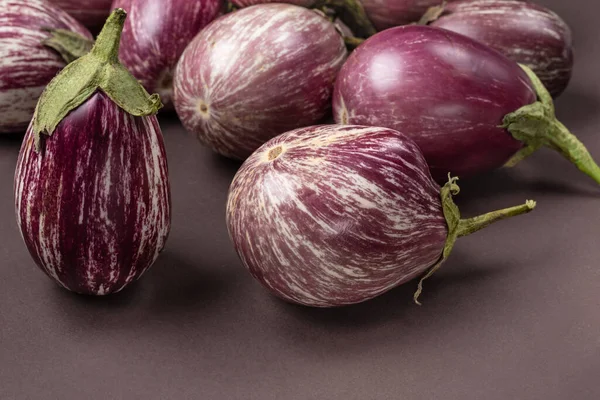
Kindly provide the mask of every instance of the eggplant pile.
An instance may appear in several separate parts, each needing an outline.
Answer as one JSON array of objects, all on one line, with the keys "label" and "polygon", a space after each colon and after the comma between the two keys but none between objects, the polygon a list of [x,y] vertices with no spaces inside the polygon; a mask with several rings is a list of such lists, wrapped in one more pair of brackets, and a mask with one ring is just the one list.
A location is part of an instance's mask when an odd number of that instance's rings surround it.
[{"label": "eggplant pile", "polygon": [[[442,267],[459,238],[476,232],[495,222],[528,213],[537,205],[532,201],[465,219],[452,199],[459,192],[458,177],[466,178],[506,166],[514,166],[543,146],[554,149],[600,185],[600,168],[586,148],[556,117],[553,99],[568,89],[574,61],[571,30],[557,14],[533,2],[517,0],[283,0],[198,0],[138,0],[90,1],[0,0],[0,109],[0,132],[25,132],[15,172],[14,191],[18,226],[35,264],[62,287],[81,294],[103,295],[120,291],[147,271],[165,247],[170,230],[171,202],[166,153],[157,113],[164,106],[174,109],[186,131],[219,155],[243,161],[231,184],[226,206],[226,227],[242,265],[269,291],[285,301],[313,307],[334,307],[363,302],[419,277],[413,301],[419,303],[424,281]],[[94,31],[105,23],[96,41],[68,12]]]}]

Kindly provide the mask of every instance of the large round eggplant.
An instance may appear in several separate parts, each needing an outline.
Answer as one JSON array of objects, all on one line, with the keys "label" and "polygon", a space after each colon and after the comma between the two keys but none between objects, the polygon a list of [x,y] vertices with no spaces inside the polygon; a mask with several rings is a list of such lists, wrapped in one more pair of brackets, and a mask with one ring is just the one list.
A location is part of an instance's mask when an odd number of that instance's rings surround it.
[{"label": "large round eggplant", "polygon": [[48,1],[57,5],[77,19],[87,27],[95,31],[102,27],[110,12],[112,0],[48,0]]},{"label": "large round eggplant", "polygon": [[431,23],[431,26],[442,28],[457,32],[477,40],[497,50],[518,63],[527,65],[535,72],[551,94],[555,97],[561,94],[568,85],[572,73],[573,61],[572,36],[569,27],[557,14],[538,4],[516,0],[466,0],[451,3],[446,6],[441,17]]},{"label": "large round eggplant", "polygon": [[245,8],[217,19],[199,34],[184,52],[176,69],[174,84],[175,92],[174,103],[178,114],[186,129],[196,134],[202,142],[217,152],[231,158],[244,159],[270,138],[294,128],[311,125],[321,120],[327,113],[336,76],[347,55],[343,40],[332,23],[322,16],[308,9],[286,4],[265,4]]},{"label": "large round eggplant", "polygon": [[380,126],[396,129],[410,136],[421,148],[436,179],[441,182],[449,172],[461,176],[473,175],[504,165],[513,165],[544,145],[555,149],[600,184],[600,169],[581,142],[556,119],[552,98],[534,73],[525,66],[521,66],[480,42],[447,30],[423,26],[405,26],[388,29],[370,38],[355,50],[343,67],[336,82],[334,97],[334,116],[337,123]]},{"label": "large round eggplant", "polygon": [[420,19],[429,8],[442,4],[442,0],[361,0],[367,15],[377,30],[384,30],[391,27],[408,24],[419,21]]},{"label": "large round eggplant", "polygon": [[150,92],[155,92],[159,94],[164,105],[170,107],[173,95],[173,76],[176,65],[185,48],[198,33],[202,29],[220,14],[222,7],[222,0],[201,0],[197,1],[181,0],[115,0],[112,8],[122,8],[130,15],[125,24],[120,51],[120,59],[123,64],[144,86]]},{"label": "large round eggplant", "polygon": [[118,44],[125,17],[125,11],[116,10],[108,19],[91,53],[70,64],[50,83],[42,95],[20,152],[15,177],[15,195],[17,222],[28,249],[38,266],[50,277],[67,289],[84,294],[102,295],[117,292],[142,275],[153,263],[165,244],[170,226],[170,196],[165,151],[159,125],[155,115],[161,105],[157,95],[150,96],[129,72],[118,61]]},{"label": "large round eggplant", "polygon": [[368,300],[429,271],[423,278],[415,295],[417,302],[423,280],[435,272],[449,255],[457,238],[475,232],[496,221],[533,210],[534,202],[469,219],[461,219],[459,210],[451,198],[459,190],[454,177],[441,189],[432,179],[426,162],[416,144],[408,137],[394,130],[374,127],[325,125],[298,129],[279,136],[266,143],[245,161],[232,182],[227,205],[227,223],[230,236],[242,262],[255,278],[274,294],[290,302],[319,307],[341,306]]},{"label": "large round eggplant", "polygon": [[[0,0],[0,26],[2,30],[0,37],[0,133],[5,133],[25,131],[31,119],[38,99],[44,88],[50,81],[68,62],[54,49],[43,44],[51,38],[48,29],[62,29],[91,39],[90,33],[80,24],[65,12],[43,0]],[[49,28],[44,32],[43,28]]]}]

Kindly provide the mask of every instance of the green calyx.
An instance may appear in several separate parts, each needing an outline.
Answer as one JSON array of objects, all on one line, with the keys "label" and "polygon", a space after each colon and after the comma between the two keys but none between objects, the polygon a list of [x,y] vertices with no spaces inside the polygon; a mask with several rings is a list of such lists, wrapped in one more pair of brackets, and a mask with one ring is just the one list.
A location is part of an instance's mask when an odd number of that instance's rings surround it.
[{"label": "green calyx", "polygon": [[517,153],[506,163],[506,167],[511,167],[526,158],[538,149],[545,146],[556,150],[583,172],[600,184],[600,169],[584,145],[556,118],[554,104],[551,96],[535,73],[528,66],[520,65],[531,81],[538,97],[538,101],[532,104],[523,107],[516,111],[505,116],[503,122],[502,127],[508,130],[515,139],[523,142],[527,145]]},{"label": "green calyx", "polygon": [[82,104],[98,90],[102,90],[114,102],[125,111],[135,116],[145,116],[154,114],[163,106],[157,94],[150,95],[124,66],[120,64],[118,57],[120,38],[127,12],[121,9],[116,9],[110,15],[90,52],[68,65],[51,81],[42,94],[38,102],[33,119],[33,131],[35,136],[36,150],[41,150],[41,134],[51,135],[60,122],[73,110]]},{"label": "green calyx", "polygon": [[419,298],[423,289],[423,282],[434,274],[443,264],[449,256],[458,238],[472,234],[498,221],[530,212],[536,207],[536,202],[532,200],[528,200],[522,205],[490,212],[473,218],[465,219],[461,219],[460,210],[453,201],[453,197],[459,193],[460,189],[456,182],[458,178],[449,176],[449,180],[442,188],[440,193],[444,216],[448,227],[448,235],[440,258],[437,263],[433,265],[421,279],[418,284],[417,290],[414,294],[414,300],[416,304],[421,305]]},{"label": "green calyx", "polygon": [[42,28],[42,30],[49,33],[51,35],[46,39],[42,40],[42,44],[57,51],[66,62],[68,64],[85,55],[91,50],[94,44],[94,41],[74,32],[62,29]]},{"label": "green calyx", "polygon": [[369,37],[377,33],[375,28],[367,16],[364,8],[359,0],[317,0],[314,8],[320,9],[324,8],[328,8],[334,11],[337,16],[361,37]]},{"label": "green calyx", "polygon": [[446,6],[447,2],[443,0],[440,5],[431,7],[425,12],[421,18],[417,23],[417,25],[427,25],[439,19],[445,11]]}]

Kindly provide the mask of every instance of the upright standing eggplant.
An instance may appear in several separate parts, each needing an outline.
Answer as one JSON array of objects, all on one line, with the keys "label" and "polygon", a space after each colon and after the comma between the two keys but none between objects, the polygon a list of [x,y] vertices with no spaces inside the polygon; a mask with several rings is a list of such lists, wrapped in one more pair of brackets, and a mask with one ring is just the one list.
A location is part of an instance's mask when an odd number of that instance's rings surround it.
[{"label": "upright standing eggplant", "polygon": [[186,46],[190,43],[197,33],[220,14],[222,7],[222,0],[200,0],[196,1],[182,0],[115,0],[112,8],[122,8],[131,16],[127,19],[123,32],[120,53],[120,59],[123,64],[144,86],[148,92],[158,92],[165,107],[171,105],[173,93],[173,74],[177,63]]},{"label": "upright standing eggplant", "polygon": [[446,7],[441,17],[431,23],[431,26],[447,29],[475,39],[499,51],[511,59],[532,69],[544,84],[550,93],[555,97],[561,94],[567,86],[571,77],[573,65],[572,35],[569,27],[557,14],[538,4],[516,0],[467,0],[449,3]]},{"label": "upright standing eggplant", "polygon": [[512,166],[544,145],[556,150],[600,184],[600,169],[584,146],[556,117],[552,98],[534,73],[525,66],[521,66],[489,47],[463,35],[443,29],[424,26],[402,26],[381,32],[368,39],[353,52],[339,73],[335,86],[333,105],[335,121],[339,123],[389,127],[403,132],[415,140],[423,152],[436,179],[441,182],[449,173],[460,176],[474,175],[506,164]]},{"label": "upright standing eggplant", "polygon": [[110,12],[112,0],[48,0],[48,1],[57,5],[77,19],[87,27],[94,30],[101,28]]},{"label": "upright standing eggplant", "polygon": [[269,139],[288,130],[317,123],[325,116],[330,105],[335,79],[347,55],[343,39],[329,20],[311,10],[287,4],[264,4],[246,8],[223,16],[203,30],[186,49],[177,66],[174,83],[175,91],[174,104],[181,121],[187,130],[197,135],[200,140],[217,152],[231,158],[244,159]]},{"label": "upright standing eggplant", "polygon": [[119,40],[126,13],[118,8],[112,13],[90,53],[67,66],[48,86],[41,97],[20,153],[15,176],[15,194],[17,222],[25,242],[35,262],[45,273],[65,288],[79,293],[101,295],[118,291],[143,274],[153,263],[165,244],[170,226],[170,193],[165,152],[161,132],[155,114],[161,105],[158,95],[150,96],[130,73],[118,61]]},{"label": "upright standing eggplant", "polygon": [[256,279],[276,295],[291,302],[318,307],[333,307],[365,301],[429,271],[423,278],[415,295],[417,302],[423,280],[435,272],[449,256],[457,238],[471,234],[498,220],[531,211],[536,206],[534,202],[468,219],[461,219],[460,213],[452,198],[459,190],[454,177],[441,189],[432,179],[426,162],[418,147],[410,138],[394,130],[376,127],[325,125],[303,128],[283,134],[269,141],[245,161],[232,182],[227,205],[227,221],[230,236],[244,265]]},{"label": "upright standing eggplant", "polygon": [[[91,35],[81,24],[59,8],[41,0],[0,0],[0,26],[2,30],[0,37],[0,133],[21,132],[25,131],[32,117],[38,99],[45,87],[51,80],[71,59],[68,53],[62,52],[65,59],[54,49],[45,45],[52,38],[51,34],[41,28],[60,29],[71,32],[91,41]],[[80,49],[84,52],[89,49]]]}]

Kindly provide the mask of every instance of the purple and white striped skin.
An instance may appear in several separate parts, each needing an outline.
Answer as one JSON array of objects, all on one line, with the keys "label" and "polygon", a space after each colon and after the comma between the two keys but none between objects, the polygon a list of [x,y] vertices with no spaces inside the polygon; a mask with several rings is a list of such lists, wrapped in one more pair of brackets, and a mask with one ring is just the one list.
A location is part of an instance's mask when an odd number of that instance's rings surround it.
[{"label": "purple and white striped skin", "polygon": [[558,15],[541,5],[517,0],[467,0],[450,3],[446,6],[444,14],[437,20],[431,23],[431,26],[447,29],[475,39],[499,51],[514,61],[529,66],[538,76],[551,94],[555,97],[561,94],[567,86],[571,77],[573,64],[572,36],[569,27]]},{"label": "purple and white striped skin", "polygon": [[170,106],[173,95],[173,74],[177,63],[185,48],[200,31],[220,14],[223,6],[222,0],[115,0],[112,8],[121,8],[127,11],[129,16],[126,21],[123,33],[119,57],[122,63],[142,84],[150,92],[159,94],[164,105]]},{"label": "purple and white striped skin", "polygon": [[35,152],[33,128],[28,129],[19,157],[15,177],[15,191],[17,222],[28,249],[38,266],[50,277],[62,286],[77,293],[103,295],[119,291],[142,275],[153,263],[165,244],[170,229],[170,193],[166,157],[161,131],[156,116],[135,117],[122,110],[102,92],[98,92],[67,116],[50,137],[43,137],[42,152]]},{"label": "purple and white striped skin", "polygon": [[446,180],[448,173],[463,177],[487,171],[504,165],[523,145],[501,126],[506,115],[536,101],[537,96],[528,77],[519,65],[489,47],[462,35],[441,29],[422,26],[406,26],[388,29],[370,38],[353,52],[339,74],[335,89],[333,104],[335,121],[339,123],[389,127],[401,131],[416,141],[428,162],[433,176],[440,182]]},{"label": "purple and white striped skin", "polygon": [[360,0],[364,7],[367,15],[373,24],[379,31],[387,29],[391,27],[417,22],[430,7],[441,5],[442,0]]},{"label": "purple and white striped skin", "polygon": [[90,29],[95,31],[100,29],[109,15],[111,8],[112,0],[46,0],[55,4],[70,14]]},{"label": "purple and white striped skin", "polygon": [[69,30],[91,39],[90,32],[65,12],[43,0],[0,0],[0,133],[25,132],[32,117],[38,99],[44,88],[50,81],[66,64],[57,51],[43,45],[42,41],[48,38],[50,34],[42,31],[40,27],[45,27]]},{"label": "purple and white striped skin", "polygon": [[238,8],[242,8],[250,6],[259,4],[276,3],[283,3],[295,5],[308,8],[312,7],[318,0],[231,0],[231,3]]},{"label": "purple and white striped skin", "polygon": [[270,138],[289,130],[314,124],[321,120],[329,110],[334,81],[347,55],[344,41],[332,23],[320,15],[305,8],[284,4],[267,4],[248,7],[219,18],[202,31],[186,49],[177,67],[174,80],[175,94],[174,102],[178,115],[187,130],[197,135],[201,142],[221,154],[231,158],[244,159]]},{"label": "purple and white striped skin", "polygon": [[371,127],[325,125],[299,129],[276,137],[264,145],[245,161],[232,182],[227,207],[227,222],[230,236],[243,263],[255,278],[276,295],[290,302],[319,307],[343,306],[368,300],[420,275],[439,260],[445,245],[448,229],[441,203],[440,188],[431,178],[427,164],[416,144],[405,135],[390,129]]}]

